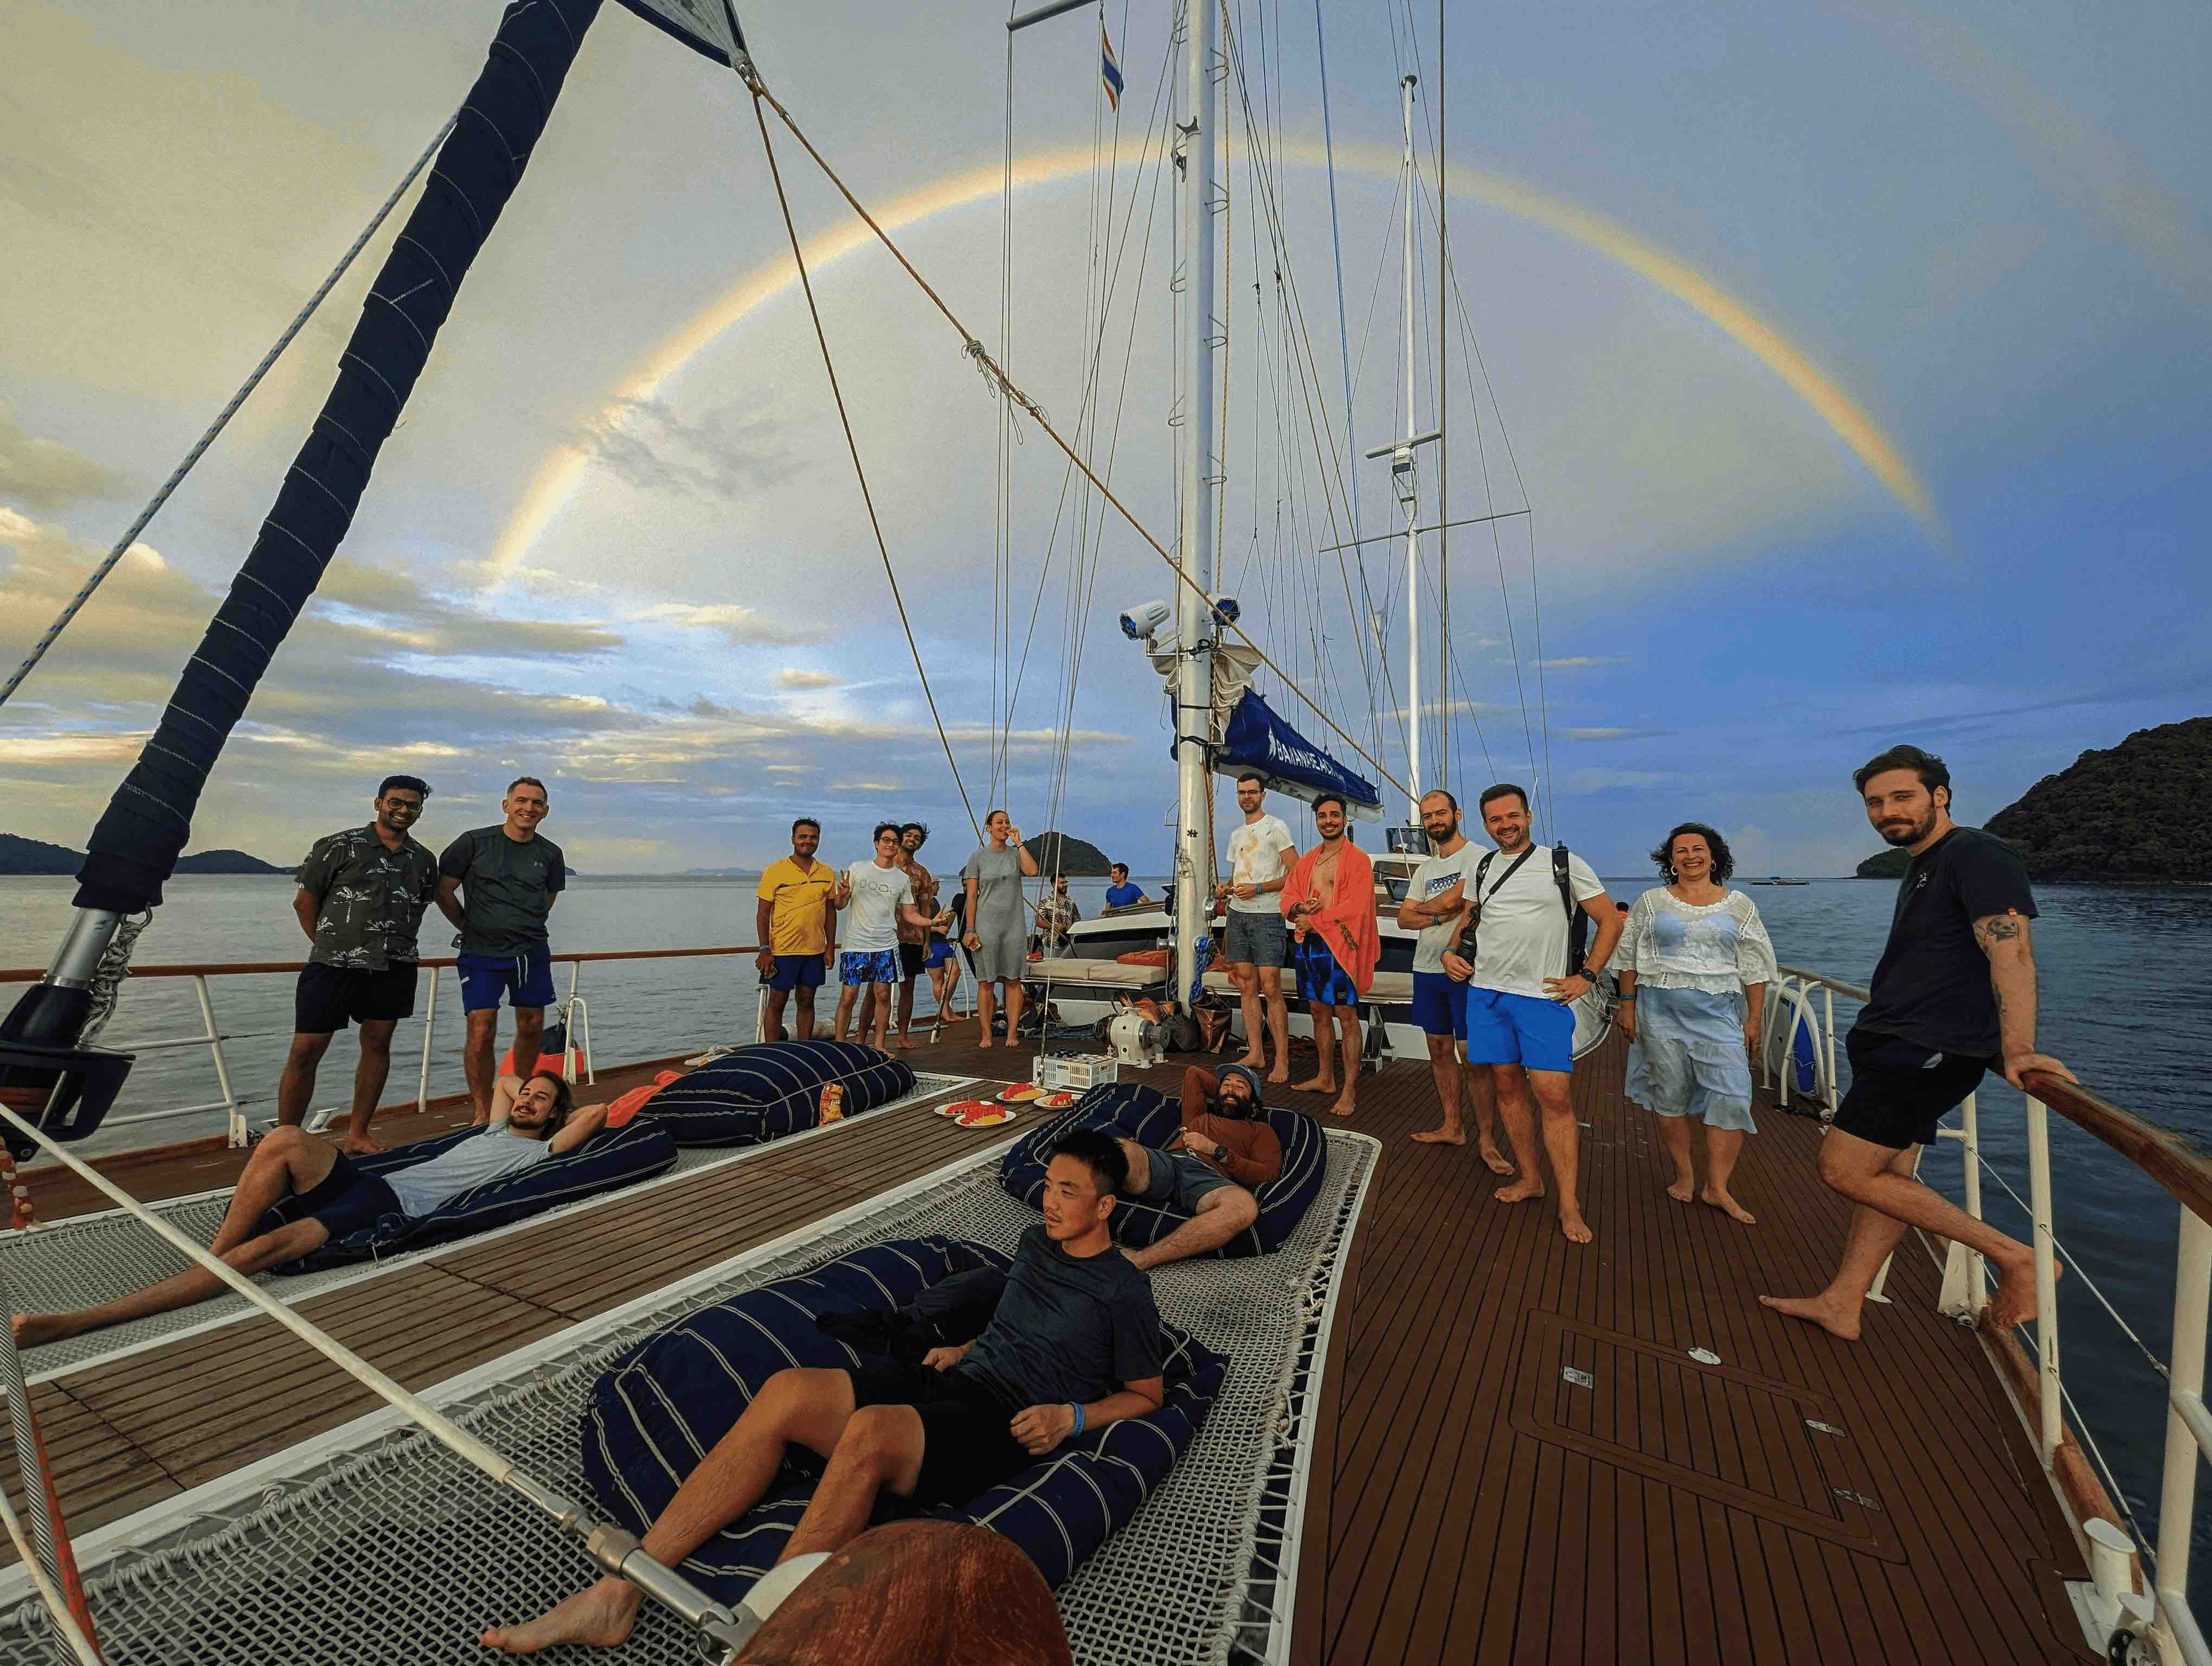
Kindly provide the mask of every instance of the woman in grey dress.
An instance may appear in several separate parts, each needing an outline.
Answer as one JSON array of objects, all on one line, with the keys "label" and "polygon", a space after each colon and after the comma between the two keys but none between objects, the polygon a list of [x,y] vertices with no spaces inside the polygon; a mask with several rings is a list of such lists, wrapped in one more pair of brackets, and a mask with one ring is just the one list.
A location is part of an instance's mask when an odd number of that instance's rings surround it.
[{"label": "woman in grey dress", "polygon": [[970,856],[962,869],[969,928],[963,939],[971,958],[978,982],[980,1046],[993,1045],[993,1023],[1002,991],[1006,1014],[1008,1046],[1017,1045],[1024,999],[1023,979],[1026,972],[1028,910],[1024,899],[1022,880],[1041,872],[1006,811],[993,809],[985,818],[986,843]]}]

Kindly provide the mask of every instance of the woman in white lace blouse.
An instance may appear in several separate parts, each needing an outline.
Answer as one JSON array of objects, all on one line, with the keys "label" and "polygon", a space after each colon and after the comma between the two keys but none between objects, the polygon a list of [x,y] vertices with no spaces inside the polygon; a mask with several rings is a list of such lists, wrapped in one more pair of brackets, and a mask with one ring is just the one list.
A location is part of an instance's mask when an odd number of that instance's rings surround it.
[{"label": "woman in white lace blouse", "polygon": [[[1621,991],[1614,1020],[1632,1042],[1626,1085],[1629,1096],[1654,1112],[1676,1174],[1668,1194],[1686,1203],[1694,1196],[1748,1225],[1755,1218],[1735,1197],[1729,1185],[1746,1135],[1753,1132],[1750,1058],[1758,1045],[1766,987],[1778,975],[1771,943],[1752,900],[1723,884],[1733,873],[1733,859],[1723,837],[1709,825],[1688,822],[1675,828],[1652,854],[1666,883],[1644,892],[1632,908],[1615,966]],[[1702,1190],[1697,1186],[1687,1117],[1705,1121],[1708,1175]]]}]

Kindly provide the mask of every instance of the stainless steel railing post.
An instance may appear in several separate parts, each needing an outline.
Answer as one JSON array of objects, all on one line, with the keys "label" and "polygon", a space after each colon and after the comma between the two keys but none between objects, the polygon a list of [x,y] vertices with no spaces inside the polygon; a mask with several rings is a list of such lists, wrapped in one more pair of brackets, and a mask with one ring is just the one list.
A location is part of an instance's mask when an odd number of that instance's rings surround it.
[{"label": "stainless steel railing post", "polygon": [[242,1104],[234,1091],[216,1021],[207,976],[196,973],[191,979],[204,1025],[204,1040],[210,1049],[228,1122],[227,1132],[228,1145],[235,1150],[250,1143]]},{"label": "stainless steel railing post", "polygon": [[[1984,1219],[1981,1186],[1977,1096],[1970,1092],[1960,1106],[1964,1201],[1966,1213],[1978,1221]],[[1985,1259],[1978,1250],[1966,1250],[1971,1311],[1978,1313],[1986,1302]]]},{"label": "stainless steel railing post", "polygon": [[2047,1113],[2045,1104],[2031,1095],[2026,1099],[2034,1264],[2040,1420],[2039,1448],[2045,1467],[2051,1464],[2063,1436],[2063,1401],[2056,1290],[2055,1250]]},{"label": "stainless steel railing post", "polygon": [[1832,1122],[1839,1106],[1839,1091],[1836,1059],[1836,1033],[1833,1007],[1833,989],[1824,983],[1822,987],[1824,1014],[1827,1119]]},{"label": "stainless steel railing post", "polygon": [[427,1112],[429,1097],[428,1091],[441,969],[430,968],[432,975],[424,1017],[418,1073],[416,1106],[418,1114]]}]

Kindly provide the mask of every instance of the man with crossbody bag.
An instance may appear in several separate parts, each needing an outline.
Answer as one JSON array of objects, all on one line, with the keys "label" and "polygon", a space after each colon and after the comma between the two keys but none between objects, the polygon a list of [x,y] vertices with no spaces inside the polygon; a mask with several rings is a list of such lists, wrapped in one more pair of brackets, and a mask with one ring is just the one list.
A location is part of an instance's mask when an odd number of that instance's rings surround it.
[{"label": "man with crossbody bag", "polygon": [[[1546,854],[1532,843],[1527,793],[1516,784],[1498,784],[1482,793],[1478,813],[1498,848],[1480,860],[1467,888],[1473,912],[1455,950],[1443,957],[1446,974],[1468,982],[1466,1062],[1490,1069],[1498,1111],[1520,1169],[1520,1177],[1495,1191],[1498,1201],[1511,1203],[1544,1195],[1530,1097],[1541,1112],[1542,1140],[1557,1183],[1560,1228],[1571,1243],[1589,1243],[1593,1236],[1580,1211],[1577,1190],[1579,1132],[1571,1098],[1574,1002],[1591,989],[1622,934],[1623,920],[1592,868],[1562,845]],[[1589,921],[1597,927],[1585,954]]]}]

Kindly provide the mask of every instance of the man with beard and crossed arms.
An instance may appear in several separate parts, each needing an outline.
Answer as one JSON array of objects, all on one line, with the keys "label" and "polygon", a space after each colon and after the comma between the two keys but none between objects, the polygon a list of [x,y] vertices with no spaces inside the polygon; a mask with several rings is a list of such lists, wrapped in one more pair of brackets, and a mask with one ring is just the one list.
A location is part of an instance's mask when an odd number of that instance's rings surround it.
[{"label": "man with beard and crossed arms", "polygon": [[1412,1134],[1416,1142],[1464,1146],[1466,1137],[1461,1107],[1462,1094],[1475,1106],[1480,1154],[1493,1172],[1510,1176],[1513,1165],[1498,1149],[1496,1135],[1497,1110],[1488,1070],[1465,1067],[1461,1055],[1467,1038],[1467,984],[1443,971],[1443,956],[1454,945],[1468,914],[1465,885],[1480,855],[1462,833],[1460,806],[1449,791],[1436,788],[1419,800],[1420,819],[1432,854],[1419,867],[1396,918],[1401,927],[1419,932],[1413,964],[1413,1018],[1424,1031],[1441,1110],[1439,1126]]},{"label": "man with beard and crossed arms", "polygon": [[[1464,945],[1443,956],[1445,972],[1468,983],[1466,1055],[1470,1067],[1486,1067],[1521,1177],[1493,1194],[1500,1202],[1516,1203],[1545,1195],[1529,1097],[1540,1110],[1544,1149],[1552,1160],[1561,1231],[1571,1242],[1587,1244],[1594,1237],[1580,1210],[1578,1194],[1579,1129],[1571,1100],[1573,1002],[1589,991],[1624,931],[1624,919],[1587,861],[1565,854],[1564,873],[1555,871],[1554,859],[1532,842],[1528,796],[1520,787],[1503,782],[1485,790],[1478,811],[1497,849],[1476,866],[1468,882],[1475,959],[1468,960]],[[1568,965],[1575,908],[1595,921],[1595,940],[1578,964]]]}]

